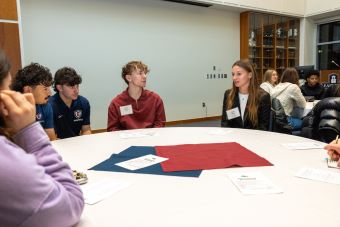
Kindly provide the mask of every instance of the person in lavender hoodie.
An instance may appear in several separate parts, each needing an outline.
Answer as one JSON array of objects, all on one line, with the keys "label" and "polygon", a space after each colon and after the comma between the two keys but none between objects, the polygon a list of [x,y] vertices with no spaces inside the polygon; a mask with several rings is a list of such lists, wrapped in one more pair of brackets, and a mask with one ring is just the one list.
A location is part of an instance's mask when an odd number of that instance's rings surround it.
[{"label": "person in lavender hoodie", "polygon": [[[35,122],[35,106],[34,99],[31,93],[23,94],[8,90],[0,90],[0,97],[0,197],[0,226],[13,227],[11,226],[32,227],[46,226],[53,227],[61,227],[72,226],[78,222],[84,207],[84,200],[80,187],[73,178],[72,173],[68,165],[61,158],[54,149],[51,144],[48,137],[39,122]],[[3,52],[0,49],[0,84],[2,84],[3,75],[7,75],[9,71],[9,63]]]}]

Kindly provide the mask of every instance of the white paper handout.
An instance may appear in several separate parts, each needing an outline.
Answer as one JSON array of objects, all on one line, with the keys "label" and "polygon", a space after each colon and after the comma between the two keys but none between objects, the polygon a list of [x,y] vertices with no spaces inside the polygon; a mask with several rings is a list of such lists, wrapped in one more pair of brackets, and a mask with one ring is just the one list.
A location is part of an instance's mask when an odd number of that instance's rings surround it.
[{"label": "white paper handout", "polygon": [[295,176],[298,177],[313,180],[319,181],[336,184],[340,184],[340,172],[338,173],[327,170],[324,170],[312,168],[303,168],[297,172]]},{"label": "white paper handout", "polygon": [[117,163],[115,165],[131,170],[136,170],[150,166],[167,160],[169,159],[150,154],[144,156],[128,160],[123,162]]},{"label": "white paper handout", "polygon": [[106,179],[93,183],[89,183],[85,185],[81,186],[84,195],[85,203],[88,204],[92,205],[106,198],[123,189],[128,187],[131,183],[122,181],[118,180]]},{"label": "white paper handout", "polygon": [[338,164],[338,161],[333,160],[329,158],[326,158],[327,164],[328,167],[331,168],[336,168],[340,169],[340,167],[336,164]]},{"label": "white paper handout", "polygon": [[128,129],[127,131],[121,132],[119,132],[119,137],[123,139],[135,138],[139,138],[146,137],[155,136],[156,134],[156,132],[155,131],[145,130],[139,130],[135,131],[135,130],[130,132]]},{"label": "white paper handout", "polygon": [[292,150],[296,150],[313,149],[323,149],[324,145],[318,143],[310,142],[304,142],[300,143],[286,143],[280,144],[287,148]]},{"label": "white paper handout", "polygon": [[258,172],[237,172],[235,173],[228,173],[229,178],[230,178],[233,183],[241,192],[242,193],[247,195],[264,194],[274,194],[283,193],[283,190],[278,187],[275,185],[267,178],[262,174]]}]

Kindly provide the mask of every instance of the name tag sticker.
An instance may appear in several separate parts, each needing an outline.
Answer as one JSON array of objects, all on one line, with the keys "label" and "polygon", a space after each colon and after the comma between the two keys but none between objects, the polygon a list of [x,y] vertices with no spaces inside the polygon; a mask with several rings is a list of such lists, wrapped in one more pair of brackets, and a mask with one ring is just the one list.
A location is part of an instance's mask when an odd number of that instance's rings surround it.
[{"label": "name tag sticker", "polygon": [[228,119],[229,120],[239,117],[240,117],[240,113],[238,108],[237,107],[226,111]]},{"label": "name tag sticker", "polygon": [[120,107],[120,111],[122,116],[128,115],[133,113],[132,106],[133,105],[125,105],[127,106],[122,106]]}]

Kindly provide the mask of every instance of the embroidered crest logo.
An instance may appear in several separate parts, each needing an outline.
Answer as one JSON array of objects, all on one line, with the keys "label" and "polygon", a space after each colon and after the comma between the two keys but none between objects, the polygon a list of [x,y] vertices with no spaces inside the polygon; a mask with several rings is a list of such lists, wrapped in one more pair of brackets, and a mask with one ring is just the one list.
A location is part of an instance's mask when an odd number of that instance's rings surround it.
[{"label": "embroidered crest logo", "polygon": [[39,120],[37,121],[41,120],[42,116],[42,115],[43,114],[39,113],[37,114],[36,115],[36,120]]},{"label": "embroidered crest logo", "polygon": [[82,117],[82,110],[78,110],[74,111],[74,116],[78,119]]}]

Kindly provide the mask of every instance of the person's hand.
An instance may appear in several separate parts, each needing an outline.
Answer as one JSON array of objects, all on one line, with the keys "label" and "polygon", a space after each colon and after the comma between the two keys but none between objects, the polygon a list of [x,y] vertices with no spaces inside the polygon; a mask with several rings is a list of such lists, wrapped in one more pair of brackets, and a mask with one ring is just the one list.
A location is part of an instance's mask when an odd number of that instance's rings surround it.
[{"label": "person's hand", "polygon": [[34,97],[31,93],[23,94],[16,92],[8,90],[4,90],[0,92],[0,113],[4,119],[5,125],[12,133],[16,133],[27,126],[35,122],[35,113],[36,113]]},{"label": "person's hand", "polygon": [[340,158],[340,144],[336,144],[336,141],[335,140],[333,141],[329,144],[324,147],[325,151],[326,149],[329,156],[332,160],[338,161]]}]

